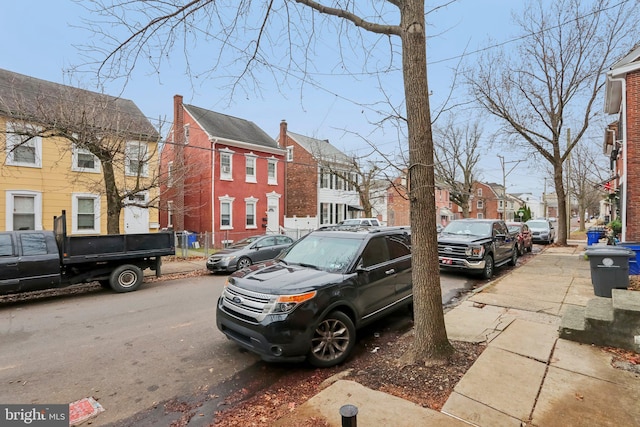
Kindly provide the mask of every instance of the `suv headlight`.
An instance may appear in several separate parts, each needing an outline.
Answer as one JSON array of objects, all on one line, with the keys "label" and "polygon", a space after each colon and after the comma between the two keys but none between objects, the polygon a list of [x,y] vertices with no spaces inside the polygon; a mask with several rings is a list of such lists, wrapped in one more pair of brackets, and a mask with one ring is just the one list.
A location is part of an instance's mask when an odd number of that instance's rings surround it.
[{"label": "suv headlight", "polygon": [[467,247],[465,251],[465,255],[471,257],[482,257],[484,254],[484,247],[482,246],[469,246],[471,247]]},{"label": "suv headlight", "polygon": [[273,308],[269,311],[275,314],[288,313],[292,311],[299,305],[315,297],[318,291],[312,291],[305,293],[301,294],[289,295],[281,295],[276,298],[273,304]]}]

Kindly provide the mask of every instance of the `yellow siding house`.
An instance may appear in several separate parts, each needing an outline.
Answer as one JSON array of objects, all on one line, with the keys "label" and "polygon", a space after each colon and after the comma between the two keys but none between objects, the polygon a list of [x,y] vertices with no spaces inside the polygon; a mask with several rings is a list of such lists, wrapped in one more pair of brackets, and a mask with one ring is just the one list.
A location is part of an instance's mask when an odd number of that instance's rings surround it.
[{"label": "yellow siding house", "polygon": [[[41,80],[0,69],[0,230],[41,229],[52,230],[54,217],[66,209],[68,233],[75,234],[135,233],[158,231],[158,210],[153,208],[158,199],[157,152],[159,135],[153,126],[132,101]],[[109,187],[104,182],[116,183]]]}]

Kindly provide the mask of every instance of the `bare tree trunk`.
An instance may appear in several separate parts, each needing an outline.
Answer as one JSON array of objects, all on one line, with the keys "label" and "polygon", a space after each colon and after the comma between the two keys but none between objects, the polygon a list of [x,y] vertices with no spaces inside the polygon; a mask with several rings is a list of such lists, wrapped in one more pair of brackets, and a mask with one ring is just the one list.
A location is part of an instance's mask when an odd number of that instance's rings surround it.
[{"label": "bare tree trunk", "polygon": [[409,142],[409,168],[411,223],[412,228],[414,313],[415,317],[415,340],[413,348],[412,362],[437,362],[445,360],[454,350],[447,338],[442,307],[435,223],[436,211],[435,207],[433,145],[427,78],[426,49],[426,36],[423,0],[403,1],[401,8],[401,20],[403,63]]},{"label": "bare tree trunk", "polygon": [[567,246],[567,219],[566,198],[563,179],[562,168],[562,163],[558,164],[554,164],[554,181],[558,205],[558,214],[557,223],[558,231],[556,239],[556,243],[563,246]]},{"label": "bare tree trunk", "polygon": [[120,234],[120,215],[123,203],[116,184],[115,175],[112,163],[108,161],[102,161],[103,175],[105,182],[105,186],[107,205],[107,234]]}]

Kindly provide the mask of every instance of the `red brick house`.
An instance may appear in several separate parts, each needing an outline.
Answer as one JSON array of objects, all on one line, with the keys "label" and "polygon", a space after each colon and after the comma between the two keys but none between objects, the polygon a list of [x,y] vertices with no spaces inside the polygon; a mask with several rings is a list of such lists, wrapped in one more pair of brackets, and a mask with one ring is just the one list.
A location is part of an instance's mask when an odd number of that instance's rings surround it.
[{"label": "red brick house", "polygon": [[[335,224],[343,220],[360,217],[362,212],[359,195],[352,183],[358,180],[358,173],[352,170],[350,159],[327,140],[321,140],[294,133],[288,130],[287,122],[283,120],[280,124],[280,132],[276,142],[287,150],[286,167],[285,227],[295,229],[313,229],[325,224]],[[335,171],[351,176],[351,183],[340,177]],[[331,167],[322,167],[326,163]]]},{"label": "red brick house", "polygon": [[470,211],[468,216],[472,218],[502,219],[502,212],[499,208],[499,201],[501,201],[501,195],[496,192],[495,186],[477,181],[473,183],[472,190],[473,191],[469,206]]},{"label": "red brick house", "polygon": [[279,232],[279,227],[283,224],[285,172],[284,162],[286,152],[265,132],[252,122],[183,103],[183,97],[177,94],[174,98],[174,122],[161,154],[161,168],[164,179],[162,186],[160,224],[164,227],[171,227],[178,231],[213,232],[214,245],[220,247],[224,241],[235,241],[251,235]]},{"label": "red brick house", "polygon": [[[387,211],[388,225],[393,226],[397,226],[410,225],[410,203],[407,194],[408,179],[406,173],[395,179],[387,191]],[[450,201],[450,192],[446,185],[436,183],[434,194],[436,209],[436,222],[445,226],[452,220],[456,218],[457,205]]]},{"label": "red brick house", "polygon": [[605,113],[617,115],[617,120],[608,126],[605,132],[605,152],[611,159],[612,177],[603,184],[612,184],[610,189],[612,205],[611,219],[618,217],[622,223],[621,241],[640,241],[640,44],[623,58],[612,66],[606,75],[605,108]]}]

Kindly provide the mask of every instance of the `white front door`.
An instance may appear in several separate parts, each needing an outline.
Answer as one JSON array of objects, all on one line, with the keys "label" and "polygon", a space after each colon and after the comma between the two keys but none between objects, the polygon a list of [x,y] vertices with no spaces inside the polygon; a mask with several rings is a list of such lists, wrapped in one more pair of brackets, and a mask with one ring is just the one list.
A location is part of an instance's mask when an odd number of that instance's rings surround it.
[{"label": "white front door", "polygon": [[281,196],[274,192],[267,194],[267,233],[279,233],[279,200]]},{"label": "white front door", "polygon": [[140,193],[133,196],[129,196],[124,207],[124,220],[125,234],[148,233],[149,231],[149,213],[148,208],[143,207],[147,202],[147,197],[145,193]]}]

